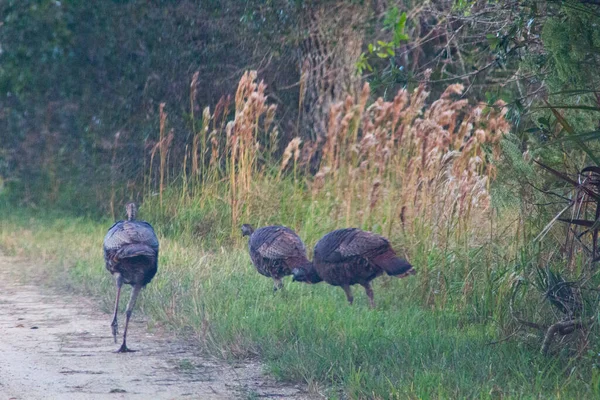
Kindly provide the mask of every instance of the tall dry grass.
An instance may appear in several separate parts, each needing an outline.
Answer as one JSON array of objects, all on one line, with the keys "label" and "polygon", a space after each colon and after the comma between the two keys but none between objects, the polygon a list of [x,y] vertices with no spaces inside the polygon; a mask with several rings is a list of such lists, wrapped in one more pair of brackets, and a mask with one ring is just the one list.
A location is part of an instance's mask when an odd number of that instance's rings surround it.
[{"label": "tall dry grass", "polygon": [[[534,393],[598,393],[598,375],[586,364],[565,380],[564,365],[572,365],[563,357],[554,364],[531,355],[529,348],[504,339],[514,336],[510,311],[519,269],[534,259],[524,250],[518,254],[519,235],[502,241],[496,233],[491,246],[478,246],[498,227],[491,214],[489,186],[496,173],[493,160],[499,155],[499,140],[508,129],[502,103],[490,107],[461,100],[462,86],[453,84],[435,101],[429,102],[425,84],[412,91],[401,90],[392,101],[372,100],[369,86],[331,108],[326,136],[314,142],[293,138],[280,146],[275,106],[271,105],[254,72],[243,75],[234,98],[222,98],[214,109],[204,108],[200,118],[191,113],[193,133],[183,149],[174,149],[165,106],[161,105],[159,139],[150,146],[143,217],[155,224],[163,246],[160,275],[145,292],[140,308],[157,320],[196,333],[204,347],[224,357],[254,357],[259,353],[283,379],[338,386],[352,398],[442,398],[471,397],[503,389],[506,397],[522,397]],[[241,243],[231,243],[241,223],[282,223],[296,228],[309,249],[324,232],[342,226],[358,226],[388,235],[395,246],[402,241],[412,262],[420,273],[412,280],[377,279],[378,311],[372,312],[364,306],[348,307],[343,296],[326,285],[287,285],[290,295],[274,299],[265,280],[255,272]],[[107,298],[112,284],[101,265],[101,256],[91,251],[108,225],[60,218],[50,223],[10,214],[12,221],[0,234],[3,247],[53,257],[74,288]],[[196,83],[191,83],[190,105],[194,110]],[[532,305],[534,297],[523,298]]]},{"label": "tall dry grass", "polygon": [[[371,103],[370,85],[365,84],[360,94],[331,107],[326,136],[314,142],[293,138],[283,147],[283,155],[275,161],[280,137],[276,121],[276,105],[269,104],[263,81],[257,82],[257,72],[249,71],[242,76],[233,100],[221,98],[214,111],[204,108],[201,121],[193,121],[194,133],[188,146],[192,152],[180,161],[182,200],[200,205],[212,196],[228,202],[231,233],[236,232],[241,222],[254,219],[265,210],[265,199],[260,192],[292,180],[294,189],[289,198],[271,197],[272,202],[291,202],[295,199],[327,208],[334,225],[358,226],[392,236],[416,237],[417,230],[426,235],[432,246],[474,238],[487,220],[490,202],[489,184],[495,175],[494,159],[498,158],[500,137],[509,129],[502,102],[491,107],[481,104],[470,105],[467,100],[459,98],[464,88],[459,84],[451,85],[437,100],[427,103],[429,94],[424,83],[412,92],[401,89],[392,101],[377,100]],[[166,113],[161,105],[160,136],[151,157],[150,166],[156,149],[160,151],[159,181],[151,190],[158,186],[160,199],[165,188],[164,166],[174,132],[165,135]],[[194,109],[197,78],[195,74],[191,83],[190,106]],[[299,218],[312,219],[306,213]]]},{"label": "tall dry grass", "polygon": [[171,145],[174,138],[174,131],[172,128],[166,135],[168,113],[165,110],[166,103],[160,103],[159,108],[159,139],[153,147],[150,153],[150,159],[148,177],[144,180],[148,182],[148,188],[150,192],[153,190],[153,179],[152,174],[155,155],[158,151],[159,157],[158,187],[161,208],[163,205],[163,194],[168,184],[168,174],[167,163]]},{"label": "tall dry grass", "polygon": [[[467,100],[459,99],[464,87],[459,84],[449,86],[439,99],[427,106],[428,93],[423,83],[412,93],[402,89],[392,101],[377,100],[367,107],[370,94],[369,85],[365,84],[359,98],[348,97],[344,103],[334,105],[330,112],[328,130],[318,171],[311,183],[313,197],[325,190],[332,191],[344,211],[344,224],[370,227],[377,223],[381,224],[385,233],[390,235],[398,223],[404,229],[418,221],[425,222],[432,228],[435,238],[447,233],[449,228],[454,232],[465,233],[472,224],[472,219],[484,216],[490,205],[489,183],[495,174],[494,160],[499,155],[499,140],[509,129],[501,102],[491,108],[481,105],[470,106]],[[310,143],[305,146],[302,162],[307,165],[319,143]]]}]

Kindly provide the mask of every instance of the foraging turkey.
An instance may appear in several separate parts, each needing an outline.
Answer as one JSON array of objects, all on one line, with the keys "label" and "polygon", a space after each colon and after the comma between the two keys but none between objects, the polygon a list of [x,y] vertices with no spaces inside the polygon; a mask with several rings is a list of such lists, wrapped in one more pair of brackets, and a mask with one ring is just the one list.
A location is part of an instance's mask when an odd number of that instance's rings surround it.
[{"label": "foraging turkey", "polygon": [[157,271],[158,263],[159,242],[151,225],[144,221],[136,220],[137,209],[134,203],[126,204],[127,220],[116,222],[108,231],[104,239],[103,251],[107,270],[114,276],[117,288],[113,319],[111,324],[113,336],[116,344],[118,331],[117,316],[122,283],[132,285],[131,297],[127,305],[125,326],[122,345],[117,352],[121,353],[134,351],[127,348],[126,343],[127,330],[131,315],[138,295],[141,289],[151,282]]},{"label": "foraging turkey", "polygon": [[316,283],[323,281],[335,286],[340,286],[344,289],[349,303],[354,303],[350,285],[359,284],[365,288],[371,308],[375,307],[373,296],[373,291],[370,285],[371,280],[384,273],[401,278],[415,274],[413,267],[406,261],[397,257],[387,239],[373,233],[354,228],[334,230],[322,237],[317,243],[314,249],[313,264],[296,268],[292,271],[293,275],[293,281]]},{"label": "foraging turkey", "polygon": [[274,292],[283,287],[282,278],[287,275],[292,275],[292,269],[311,263],[306,256],[306,250],[304,244],[298,235],[292,230],[283,226],[270,226],[264,227],[254,230],[252,226],[248,224],[244,224],[241,229],[243,236],[249,236],[249,252],[253,263],[259,273],[274,280]]}]

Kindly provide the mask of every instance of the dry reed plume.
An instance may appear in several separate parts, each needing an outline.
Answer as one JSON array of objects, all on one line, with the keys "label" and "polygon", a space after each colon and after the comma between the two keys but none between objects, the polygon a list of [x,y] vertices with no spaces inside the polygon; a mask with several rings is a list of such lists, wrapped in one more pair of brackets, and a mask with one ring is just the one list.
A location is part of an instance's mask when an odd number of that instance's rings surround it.
[{"label": "dry reed plume", "polygon": [[[397,221],[409,224],[420,221],[431,227],[435,236],[451,228],[467,228],[474,210],[484,214],[489,205],[490,197],[488,190],[489,180],[496,173],[491,159],[498,158],[500,137],[510,129],[504,117],[503,103],[499,103],[490,109],[483,105],[469,106],[468,101],[451,98],[462,94],[463,86],[459,84],[449,86],[440,98],[426,108],[425,102],[429,94],[422,84],[411,94],[402,89],[392,101],[387,102],[380,98],[371,105],[366,106],[371,91],[366,83],[358,99],[348,96],[345,102],[333,105],[330,111],[328,129],[319,170],[313,181],[313,198],[323,191],[335,194],[337,202],[345,213],[345,225],[359,225],[370,229],[375,224],[383,224],[384,232],[389,235]],[[305,148],[302,161],[306,164],[311,160],[315,145],[310,143]]]},{"label": "dry reed plume", "polygon": [[[435,241],[454,232],[467,232],[474,217],[484,217],[490,201],[489,180],[495,176],[493,159],[498,158],[500,137],[509,129],[502,102],[490,107],[483,105],[473,106],[458,98],[464,89],[459,83],[449,86],[439,99],[427,106],[428,93],[422,84],[412,93],[402,89],[392,101],[377,100],[369,106],[370,89],[367,83],[356,98],[348,96],[344,102],[331,105],[326,138],[316,142],[302,142],[300,138],[293,138],[285,148],[278,169],[267,169],[278,146],[278,131],[274,122],[276,107],[268,104],[264,82],[257,83],[256,71],[248,71],[241,77],[234,101],[234,115],[230,110],[230,98],[221,99],[212,114],[208,108],[204,109],[200,128],[194,131],[190,157],[185,156],[183,163],[184,190],[188,190],[188,167],[195,182],[201,177],[202,184],[189,187],[203,187],[228,180],[228,199],[231,209],[232,233],[243,217],[251,214],[252,186],[261,184],[261,178],[268,177],[271,182],[282,182],[291,168],[296,181],[298,168],[305,168],[306,185],[296,187],[315,201],[333,201],[334,217],[340,224],[373,229],[377,224],[383,233],[390,235],[394,229],[407,229],[416,225],[427,226]],[[157,147],[161,154],[160,193],[164,190],[163,166],[172,137],[165,137],[166,114],[161,104],[160,137]],[[322,151],[317,173],[313,176],[307,171],[318,149]],[[197,75],[193,76],[191,88],[191,106],[193,110]]]},{"label": "dry reed plume", "polygon": [[165,180],[168,176],[167,165],[167,161],[170,148],[174,138],[174,131],[172,130],[167,134],[165,135],[167,119],[167,114],[165,110],[165,103],[160,103],[159,108],[160,123],[159,124],[159,140],[152,148],[151,152],[149,169],[150,173],[148,180],[149,189],[151,191],[153,163],[156,152],[158,151],[160,160],[159,169],[159,196],[161,207],[163,203],[163,193],[166,187],[167,182]]},{"label": "dry reed plume", "polygon": [[[262,81],[256,84],[256,71],[249,71],[242,76],[235,97],[235,115],[233,120],[227,123],[226,128],[227,139],[225,150],[230,187],[230,200],[232,220],[232,232],[237,228],[243,205],[250,193],[252,184],[258,172],[258,155],[261,150],[265,150],[265,153],[272,153],[274,148],[267,149],[263,140],[262,149],[260,137],[271,138],[277,136],[276,129],[272,128],[275,111],[275,105],[268,106],[265,92],[266,86]],[[272,139],[268,142],[273,143]]]}]

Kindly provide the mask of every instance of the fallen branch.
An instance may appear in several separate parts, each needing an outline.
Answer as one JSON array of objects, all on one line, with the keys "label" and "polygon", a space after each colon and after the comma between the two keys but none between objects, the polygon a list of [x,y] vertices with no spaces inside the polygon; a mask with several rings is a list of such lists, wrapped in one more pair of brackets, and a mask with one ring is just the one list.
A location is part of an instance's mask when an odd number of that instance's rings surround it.
[{"label": "fallen branch", "polygon": [[509,335],[501,339],[494,341],[486,343],[486,345],[495,345],[507,341],[512,337],[516,335],[519,331],[515,331]]},{"label": "fallen branch", "polygon": [[531,322],[525,320],[513,314],[512,316],[516,321],[525,326],[536,329],[544,331],[548,329],[548,327],[546,326]]},{"label": "fallen branch", "polygon": [[541,354],[546,355],[556,333],[560,333],[562,336],[572,333],[576,329],[582,328],[583,324],[580,319],[571,320],[558,322],[550,326],[547,331],[541,348]]}]

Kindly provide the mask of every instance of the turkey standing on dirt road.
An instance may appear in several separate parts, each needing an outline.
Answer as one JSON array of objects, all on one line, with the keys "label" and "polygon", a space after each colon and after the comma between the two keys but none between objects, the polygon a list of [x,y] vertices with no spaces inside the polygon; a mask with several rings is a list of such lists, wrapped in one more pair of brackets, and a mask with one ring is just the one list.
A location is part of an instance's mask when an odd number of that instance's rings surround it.
[{"label": "turkey standing on dirt road", "polygon": [[306,256],[306,250],[304,244],[298,235],[292,230],[283,226],[270,226],[264,227],[254,230],[252,226],[248,224],[244,224],[241,229],[243,236],[249,236],[249,252],[253,263],[259,273],[274,280],[274,291],[283,288],[282,278],[287,275],[292,275],[292,269],[311,263]]},{"label": "turkey standing on dirt road", "polygon": [[115,278],[117,289],[113,320],[111,324],[113,336],[116,344],[118,331],[117,317],[121,288],[123,283],[132,285],[132,293],[126,309],[126,320],[123,337],[123,341],[118,353],[130,352],[134,351],[127,348],[126,343],[127,330],[131,315],[138,295],[141,289],[151,281],[157,272],[157,267],[159,247],[159,242],[151,225],[144,221],[136,220],[137,209],[134,203],[126,204],[127,220],[116,222],[109,230],[104,239],[103,251],[107,269]]},{"label": "turkey standing on dirt road", "polygon": [[359,284],[364,287],[369,298],[370,307],[375,307],[370,281],[381,275],[385,272],[389,275],[401,278],[415,274],[413,267],[406,261],[397,257],[387,239],[378,235],[355,228],[350,228],[332,231],[321,238],[317,243],[314,249],[313,263],[293,270],[293,281],[316,283],[323,281],[335,286],[340,286],[344,289],[349,303],[354,303],[350,285]]}]

